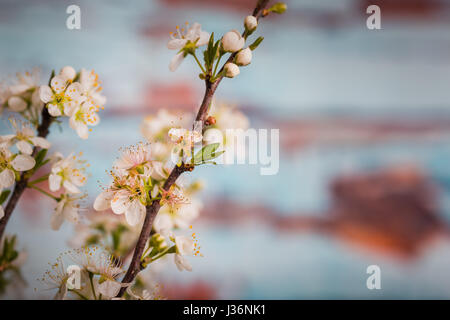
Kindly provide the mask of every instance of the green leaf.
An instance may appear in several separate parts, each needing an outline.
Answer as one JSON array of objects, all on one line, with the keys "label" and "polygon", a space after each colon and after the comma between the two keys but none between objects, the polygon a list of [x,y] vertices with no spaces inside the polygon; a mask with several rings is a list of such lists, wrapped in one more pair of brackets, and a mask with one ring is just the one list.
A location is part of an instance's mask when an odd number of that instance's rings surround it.
[{"label": "green leaf", "polygon": [[208,45],[206,50],[203,52],[205,65],[208,71],[209,70],[213,67],[212,66],[214,61],[215,56],[214,58],[213,52],[215,43],[214,42],[214,33],[212,33],[209,39]]},{"label": "green leaf", "polygon": [[1,205],[5,202],[9,195],[11,191],[9,190],[4,190],[0,195],[0,205]]},{"label": "green leaf", "polygon": [[193,163],[197,165],[206,163],[208,161],[218,157],[224,153],[226,151],[220,151],[216,152],[220,145],[220,143],[214,143],[203,147],[200,151],[199,150],[195,156],[194,155]]},{"label": "green leaf", "polygon": [[258,37],[249,47],[252,51],[256,49],[264,39],[264,37]]},{"label": "green leaf", "polygon": [[36,156],[35,160],[36,160],[35,170],[39,168],[43,165],[43,162],[47,153],[47,149],[41,149]]}]

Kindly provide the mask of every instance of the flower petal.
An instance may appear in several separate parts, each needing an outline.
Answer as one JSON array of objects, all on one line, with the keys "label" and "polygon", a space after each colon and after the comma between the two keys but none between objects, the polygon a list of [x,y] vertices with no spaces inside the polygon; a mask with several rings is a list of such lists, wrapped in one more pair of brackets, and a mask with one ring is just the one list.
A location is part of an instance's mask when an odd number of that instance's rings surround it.
[{"label": "flower petal", "polygon": [[49,149],[51,147],[51,143],[49,141],[42,137],[32,137],[34,138],[30,138],[30,141],[36,146],[40,147],[44,149]]},{"label": "flower petal", "polygon": [[60,116],[62,114],[61,111],[57,105],[53,104],[48,104],[48,110],[50,115],[54,117]]},{"label": "flower petal", "polygon": [[145,213],[145,206],[137,199],[135,199],[129,206],[126,210],[125,213],[127,222],[132,226],[134,226],[138,224],[142,219]]},{"label": "flower petal", "polygon": [[196,44],[197,48],[198,47],[208,44],[210,36],[209,32],[201,31],[200,36]]},{"label": "flower petal", "polygon": [[183,48],[186,45],[187,41],[186,39],[173,39],[169,41],[167,45],[167,48],[171,50],[179,50]]},{"label": "flower petal", "polygon": [[66,87],[67,81],[63,77],[59,76],[56,76],[51,79],[51,87],[56,93],[60,93],[64,91]]},{"label": "flower petal", "polygon": [[0,204],[0,219],[4,217],[4,211],[2,206]]},{"label": "flower petal", "polygon": [[59,229],[62,224],[64,220],[64,215],[63,217],[62,211],[64,206],[64,202],[62,201],[60,201],[57,206],[54,212],[51,217],[50,222],[50,223],[52,230],[59,230]]},{"label": "flower petal", "polygon": [[115,297],[118,293],[121,287],[121,283],[118,282],[113,280],[107,280],[98,285],[98,292],[104,296],[108,298]]},{"label": "flower petal", "polygon": [[96,211],[101,211],[109,209],[111,205],[111,201],[113,197],[114,193],[111,191],[103,191],[96,198],[93,206]]},{"label": "flower petal", "polygon": [[62,176],[55,174],[50,174],[49,179],[49,188],[52,192],[56,192],[57,191],[60,189],[62,180]]},{"label": "flower petal", "polygon": [[176,265],[179,271],[187,270],[188,272],[192,271],[192,267],[188,260],[186,259],[182,256],[178,254],[175,254],[174,259]]},{"label": "flower petal", "polygon": [[11,164],[15,170],[20,171],[26,171],[32,169],[35,165],[35,159],[32,157],[28,155],[18,154],[14,159],[11,163]]},{"label": "flower petal", "polygon": [[23,140],[19,140],[16,144],[17,147],[20,152],[24,154],[31,155],[33,151],[33,148],[31,144]]},{"label": "flower petal", "polygon": [[45,85],[39,88],[39,96],[42,102],[47,103],[52,100],[53,96],[53,93],[50,87]]},{"label": "flower petal", "polygon": [[13,111],[16,112],[20,112],[24,111],[27,107],[27,103],[22,98],[15,96],[14,96],[8,99],[8,108]]},{"label": "flower petal", "polygon": [[70,205],[65,205],[63,211],[63,215],[66,220],[72,223],[76,223],[79,221],[78,208],[74,206]]},{"label": "flower petal", "polygon": [[63,183],[64,188],[70,193],[80,193],[80,189],[77,187],[71,182],[67,180],[66,179]]},{"label": "flower petal", "polygon": [[8,188],[14,184],[15,180],[15,175],[13,171],[9,169],[5,169],[1,172],[0,173],[0,189],[7,188]]},{"label": "flower petal", "polygon": [[69,121],[71,128],[75,130],[80,138],[85,139],[87,139],[89,135],[89,131],[88,127],[84,122],[76,120],[74,115],[73,114]]},{"label": "flower petal", "polygon": [[184,52],[181,52],[179,53],[173,57],[169,65],[169,68],[171,72],[175,71],[184,59]]},{"label": "flower petal", "polygon": [[130,204],[129,198],[129,194],[127,191],[123,190],[121,191],[116,192],[112,200],[111,201],[111,207],[112,211],[116,214],[120,214],[124,213]]}]

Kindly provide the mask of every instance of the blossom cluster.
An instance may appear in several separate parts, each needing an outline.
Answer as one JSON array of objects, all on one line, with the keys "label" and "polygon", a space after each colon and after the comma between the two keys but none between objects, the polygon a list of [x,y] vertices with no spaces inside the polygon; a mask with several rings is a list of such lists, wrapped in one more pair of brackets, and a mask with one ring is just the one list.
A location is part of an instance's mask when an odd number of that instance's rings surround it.
[{"label": "blossom cluster", "polygon": [[107,99],[101,94],[102,88],[97,74],[92,70],[90,71],[83,68],[78,74],[72,66],[66,66],[55,76],[50,81],[49,85],[40,86],[39,91],[39,97],[46,105],[51,116],[55,117],[66,116],[70,118],[69,123],[71,128],[75,130],[81,139],[88,139],[90,129],[87,126],[95,126],[99,123],[100,119],[98,115],[98,110],[103,109]]}]

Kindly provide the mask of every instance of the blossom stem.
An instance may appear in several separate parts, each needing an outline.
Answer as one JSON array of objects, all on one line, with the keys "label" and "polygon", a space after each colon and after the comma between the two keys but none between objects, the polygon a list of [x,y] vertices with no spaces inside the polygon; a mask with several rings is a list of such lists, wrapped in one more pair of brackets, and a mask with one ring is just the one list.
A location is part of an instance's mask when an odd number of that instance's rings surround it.
[{"label": "blossom stem", "polygon": [[49,197],[57,201],[61,200],[59,199],[61,198],[58,198],[49,193],[42,189],[36,186],[28,184],[28,187],[32,189],[36,190]]},{"label": "blossom stem", "polygon": [[194,51],[192,54],[197,63],[201,69],[204,75],[205,73],[206,75],[206,72],[199,60],[196,55]]},{"label": "blossom stem", "polygon": [[[147,241],[151,234],[153,222],[161,206],[160,200],[156,201],[153,201],[151,205],[146,207],[146,215],[133,255],[132,260],[129,266],[126,274],[122,280],[123,284],[131,283],[137,275],[144,267],[141,260]],[[220,82],[223,78],[223,66],[219,72],[221,75],[211,83],[210,75],[206,75],[205,84],[206,87],[204,97],[197,114],[196,121],[200,121],[204,122],[207,118],[210,105],[215,92]],[[184,165],[173,167],[169,176],[163,185],[163,189],[166,191],[173,185],[182,173],[190,170]],[[252,15],[259,18],[270,0],[258,0]],[[127,288],[122,287],[116,297],[121,297]],[[227,62],[231,62],[234,58],[236,53],[234,53],[228,58]],[[194,57],[200,65],[201,65],[195,55]]]},{"label": "blossom stem", "polygon": [[47,180],[49,176],[49,174],[48,174],[46,175],[45,175],[39,178],[32,181],[28,182],[28,186],[34,185],[34,184]]},{"label": "blossom stem", "polygon": [[93,275],[90,271],[89,273],[89,279],[92,292],[95,300],[97,300],[96,292],[95,291],[93,281]]},{"label": "blossom stem", "polygon": [[72,289],[69,289],[69,291],[73,292],[77,295],[83,300],[89,300],[88,298],[76,290]]},{"label": "blossom stem", "polygon": [[213,80],[216,76],[217,69],[221,59],[223,55],[221,52],[218,58],[217,62],[215,66],[214,71],[212,75]]}]

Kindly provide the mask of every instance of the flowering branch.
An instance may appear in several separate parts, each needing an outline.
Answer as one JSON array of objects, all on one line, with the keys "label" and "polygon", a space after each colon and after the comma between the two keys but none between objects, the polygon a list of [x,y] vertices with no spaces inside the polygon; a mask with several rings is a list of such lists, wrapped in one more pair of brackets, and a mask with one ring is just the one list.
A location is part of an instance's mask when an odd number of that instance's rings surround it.
[{"label": "flowering branch", "polygon": [[[243,47],[243,42],[241,47],[234,50],[228,50],[232,53],[218,73],[212,72],[212,64],[207,62],[205,57],[205,68],[201,68],[203,73],[199,76],[205,80],[206,87],[204,97],[197,114],[196,120],[208,125],[208,112],[215,92],[219,84],[224,76],[233,77],[240,71],[234,72],[237,67],[233,62],[237,55],[246,49],[239,51]],[[120,290],[117,296],[121,297],[124,293],[126,289],[126,285],[132,282],[140,271],[145,268],[141,258],[152,229],[153,222],[161,206],[161,200],[156,200],[146,207],[145,218],[133,255],[132,260],[122,281],[123,286]],[[183,162],[174,167],[162,188],[164,191],[168,191],[176,181],[182,173],[193,170],[194,166]],[[171,70],[174,70],[185,56],[189,54],[194,55],[196,46],[204,42],[202,33],[192,44],[188,41],[180,51],[171,65]],[[265,8],[270,0],[259,0],[252,14],[256,21],[259,17],[267,15],[270,12]],[[214,62],[219,44],[213,45],[213,36],[211,36],[209,48],[213,47],[212,63]],[[247,27],[247,20],[246,23],[246,29],[242,35],[242,38],[246,38],[256,27],[252,30]],[[220,47],[219,60],[225,52]],[[222,47],[224,44],[224,39],[222,39]],[[218,69],[216,64],[214,70]],[[250,62],[240,64],[245,65]],[[263,40],[259,40],[258,44]]]},{"label": "flowering branch", "polygon": [[[7,204],[4,211],[4,217],[0,221],[0,239],[2,239],[7,223],[21,196],[27,187],[28,181],[30,177],[28,176],[26,170],[20,174],[20,180],[16,184]],[[43,108],[41,115],[42,119],[41,124],[37,127],[38,137],[44,138],[48,135],[50,126],[55,118],[50,115],[47,108]],[[32,153],[32,157],[35,157],[40,149],[40,147],[35,146]]]}]

